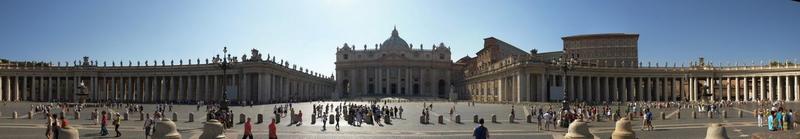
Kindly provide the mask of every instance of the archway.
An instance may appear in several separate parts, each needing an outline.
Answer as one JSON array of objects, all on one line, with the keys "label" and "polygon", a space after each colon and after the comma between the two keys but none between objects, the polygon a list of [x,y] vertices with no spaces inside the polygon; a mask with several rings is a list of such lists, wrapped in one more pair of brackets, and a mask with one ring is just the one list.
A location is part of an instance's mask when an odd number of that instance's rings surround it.
[{"label": "archway", "polygon": [[438,97],[443,98],[447,97],[446,96],[446,84],[444,80],[439,80],[437,87],[438,89]]},{"label": "archway", "polygon": [[348,97],[349,95],[350,89],[350,85],[349,80],[344,80],[342,83],[342,97]]}]

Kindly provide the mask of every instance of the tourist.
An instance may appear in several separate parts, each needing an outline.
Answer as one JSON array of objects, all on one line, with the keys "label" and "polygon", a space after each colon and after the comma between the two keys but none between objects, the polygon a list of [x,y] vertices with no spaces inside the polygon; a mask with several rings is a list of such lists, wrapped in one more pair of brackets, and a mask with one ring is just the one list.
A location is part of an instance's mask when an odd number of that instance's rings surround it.
[{"label": "tourist", "polygon": [[759,109],[755,109],[757,110],[755,113],[755,114],[757,117],[758,127],[763,127],[763,115],[760,113],[762,113],[761,111],[763,110]]},{"label": "tourist", "polygon": [[543,118],[545,122],[545,126],[544,124],[545,130],[549,130],[549,128],[553,119],[553,115],[549,112],[547,112],[543,114]]},{"label": "tourist", "polygon": [[[51,129],[53,133],[52,136],[53,139],[58,139],[59,133],[59,131],[58,130],[63,127],[63,125],[59,125],[59,121],[58,120],[54,120],[52,124],[51,123],[52,128]],[[56,114],[53,114],[52,117],[54,119],[59,119],[59,118]],[[62,121],[63,119],[63,117],[60,118]]]},{"label": "tourist", "polygon": [[653,116],[652,118],[652,113],[649,109],[645,109],[645,123],[646,127],[644,128],[649,128],[650,131],[654,130],[653,129],[652,122]]},{"label": "tourist", "polygon": [[479,121],[479,125],[474,129],[473,135],[475,138],[476,139],[488,139],[489,137],[489,132],[487,128],[485,127],[484,126],[484,119],[481,118]]},{"label": "tourist", "polygon": [[46,126],[46,131],[45,135],[47,139],[51,139],[53,138],[52,134],[53,136],[53,129],[54,127],[52,123],[53,123],[55,119],[50,116],[46,115],[47,116],[47,120],[45,124]]},{"label": "tourist", "polygon": [[145,139],[147,139],[150,135],[151,137],[151,129],[154,123],[153,119],[150,118],[148,113],[147,119],[144,121],[144,125],[143,127],[145,134]]},{"label": "tourist", "polygon": [[277,129],[275,124],[275,120],[274,117],[271,121],[272,122],[268,125],[269,131],[268,131],[269,133],[269,137],[267,138],[272,139],[277,139]]},{"label": "tourist", "polygon": [[107,127],[105,126],[107,126],[107,122],[106,111],[102,111],[101,115],[100,118],[101,116],[100,122],[101,120],[100,125],[101,129],[100,131],[100,135],[103,136],[107,135],[108,133]]},{"label": "tourist", "polygon": [[336,110],[335,119],[335,127],[338,132],[340,129],[339,123],[340,119],[340,114],[339,110],[341,109],[337,108]]},{"label": "tourist", "polygon": [[115,118],[114,119],[113,123],[115,127],[116,136],[114,137],[120,137],[122,135],[120,131],[119,130],[121,119],[120,117],[122,117],[117,113]]},{"label": "tourist", "polygon": [[769,114],[768,117],[768,121],[767,119],[768,126],[768,130],[771,131],[775,131],[774,125],[775,121],[773,114],[774,116],[774,112],[771,112],[770,116]]},{"label": "tourist", "polygon": [[247,118],[246,123],[244,125],[244,131],[242,139],[247,139],[245,138],[253,139],[252,131],[251,118]]},{"label": "tourist", "polygon": [[776,130],[783,130],[783,112],[784,111],[780,110],[775,113],[776,116],[775,119],[777,125],[775,126],[777,126]]},{"label": "tourist", "polygon": [[792,130],[794,126],[793,117],[794,119],[793,114],[793,110],[791,109],[789,109],[788,114],[785,116],[786,118],[785,122],[786,120],[787,122],[786,129],[788,130]]}]

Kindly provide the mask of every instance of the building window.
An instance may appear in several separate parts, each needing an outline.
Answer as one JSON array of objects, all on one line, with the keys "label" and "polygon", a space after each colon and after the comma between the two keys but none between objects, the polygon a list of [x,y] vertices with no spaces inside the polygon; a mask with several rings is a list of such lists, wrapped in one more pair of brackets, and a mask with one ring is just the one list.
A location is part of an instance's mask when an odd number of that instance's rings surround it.
[{"label": "building window", "polygon": [[343,59],[348,59],[348,55],[346,54],[344,54],[343,57]]}]

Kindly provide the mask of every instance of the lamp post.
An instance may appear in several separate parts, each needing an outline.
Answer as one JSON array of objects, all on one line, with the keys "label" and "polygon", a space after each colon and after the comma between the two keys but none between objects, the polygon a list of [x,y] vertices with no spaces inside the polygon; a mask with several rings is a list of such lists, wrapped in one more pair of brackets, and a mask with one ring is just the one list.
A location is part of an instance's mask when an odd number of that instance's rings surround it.
[{"label": "lamp post", "polygon": [[223,84],[222,91],[222,99],[220,102],[221,107],[220,110],[224,112],[226,112],[230,109],[228,107],[229,103],[229,99],[227,97],[227,88],[226,90],[227,84],[226,85],[227,75],[227,70],[231,67],[231,63],[229,62],[233,61],[231,55],[227,53],[227,47],[224,47],[223,52],[223,57],[221,58],[219,54],[216,55],[216,59],[221,61],[220,63],[219,61],[217,66],[223,71],[223,75],[222,86]]},{"label": "lamp post", "polygon": [[567,90],[566,80],[567,80],[566,76],[568,75],[568,71],[573,69],[577,61],[575,58],[563,56],[556,61],[552,62],[554,63],[561,69],[563,73],[562,78],[562,84],[564,87],[562,88],[563,92],[562,105],[563,110],[569,110],[568,99],[569,98]]}]

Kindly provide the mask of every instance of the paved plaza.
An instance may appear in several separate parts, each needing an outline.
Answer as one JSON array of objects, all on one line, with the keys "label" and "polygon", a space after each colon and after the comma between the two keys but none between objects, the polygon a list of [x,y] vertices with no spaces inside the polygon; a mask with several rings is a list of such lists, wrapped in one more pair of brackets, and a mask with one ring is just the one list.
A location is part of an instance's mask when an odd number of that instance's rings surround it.
[{"label": "paved plaza", "polygon": [[[566,132],[566,128],[558,128],[548,131],[537,130],[537,123],[527,123],[524,115],[531,113],[528,109],[530,105],[549,105],[544,103],[530,104],[514,104],[517,117],[514,123],[508,122],[508,117],[512,104],[491,104],[479,103],[475,106],[468,106],[468,102],[409,102],[387,103],[388,106],[400,106],[404,108],[403,119],[393,119],[392,124],[374,125],[365,125],[360,127],[350,126],[342,119],[340,131],[335,130],[332,125],[327,125],[328,130],[321,131],[322,125],[320,121],[312,125],[309,120],[312,104],[337,104],[341,102],[315,102],[293,103],[295,110],[300,110],[304,112],[303,123],[299,125],[289,125],[288,118],[283,118],[282,122],[278,124],[278,138],[410,138],[471,138],[472,129],[477,125],[471,121],[474,114],[486,120],[485,126],[489,129],[492,138],[512,139],[517,138],[540,138],[544,139],[555,138],[562,138]],[[723,123],[727,129],[728,136],[732,138],[750,138],[755,134],[762,134],[767,133],[767,128],[758,127],[752,113],[753,105],[744,105],[739,107],[721,109],[727,111],[727,118],[722,118],[721,114],[714,115],[714,118],[708,118],[705,113],[697,113],[697,119],[692,118],[690,109],[677,110],[673,108],[667,109],[653,109],[655,116],[654,124],[655,131],[641,131],[641,119],[636,119],[632,122],[633,128],[639,138],[696,138],[705,137],[708,123]],[[45,121],[41,113],[34,113],[33,119],[28,119],[29,105],[41,103],[23,102],[17,103],[7,103],[1,108],[0,129],[1,138],[23,139],[44,137]],[[175,122],[183,138],[198,138],[202,131],[202,121],[206,120],[204,106],[198,112],[195,105],[175,105],[172,111],[178,114],[178,121]],[[254,128],[254,134],[256,138],[265,138],[267,133],[268,118],[272,117],[273,107],[284,104],[271,104],[250,107],[232,106],[235,116],[234,122],[238,122],[238,113],[243,113],[249,117],[253,118]],[[81,120],[72,120],[73,114],[67,114],[71,125],[78,128],[82,138],[115,138],[99,136],[99,126],[93,124],[94,120],[89,120],[91,113],[95,108],[86,108],[81,114]],[[128,121],[123,121],[120,129],[123,133],[122,138],[128,138],[137,139],[144,138],[143,124],[138,113],[131,113]],[[609,138],[614,129],[614,122],[604,120],[589,123],[590,131],[599,138]],[[419,120],[423,103],[433,105],[431,124],[420,124]],[[226,131],[227,138],[240,138],[243,131],[242,124],[236,123],[233,128]],[[455,123],[449,114],[449,109],[454,105],[456,109],[455,115],[462,115],[462,123]],[[768,132],[780,138],[788,138],[789,131],[781,132]],[[256,114],[265,114],[265,123],[256,124]],[[150,104],[144,104],[145,112],[152,112],[156,105]],[[187,122],[189,112],[195,114],[195,122]],[[494,123],[488,118],[493,114],[497,115],[498,122]],[[435,117],[444,116],[444,124],[440,124]],[[18,119],[11,119],[14,111],[18,111]],[[661,111],[665,113],[666,120],[662,120],[660,116]],[[794,109],[798,108],[796,104],[789,104],[790,108]],[[738,117],[738,110],[742,110],[742,118]],[[172,112],[168,112],[167,117],[172,118]],[[123,111],[123,109],[111,109],[115,111]],[[362,104],[369,104],[366,102],[354,102]],[[114,134],[112,127],[109,133]],[[796,133],[797,129],[790,132]]]}]

